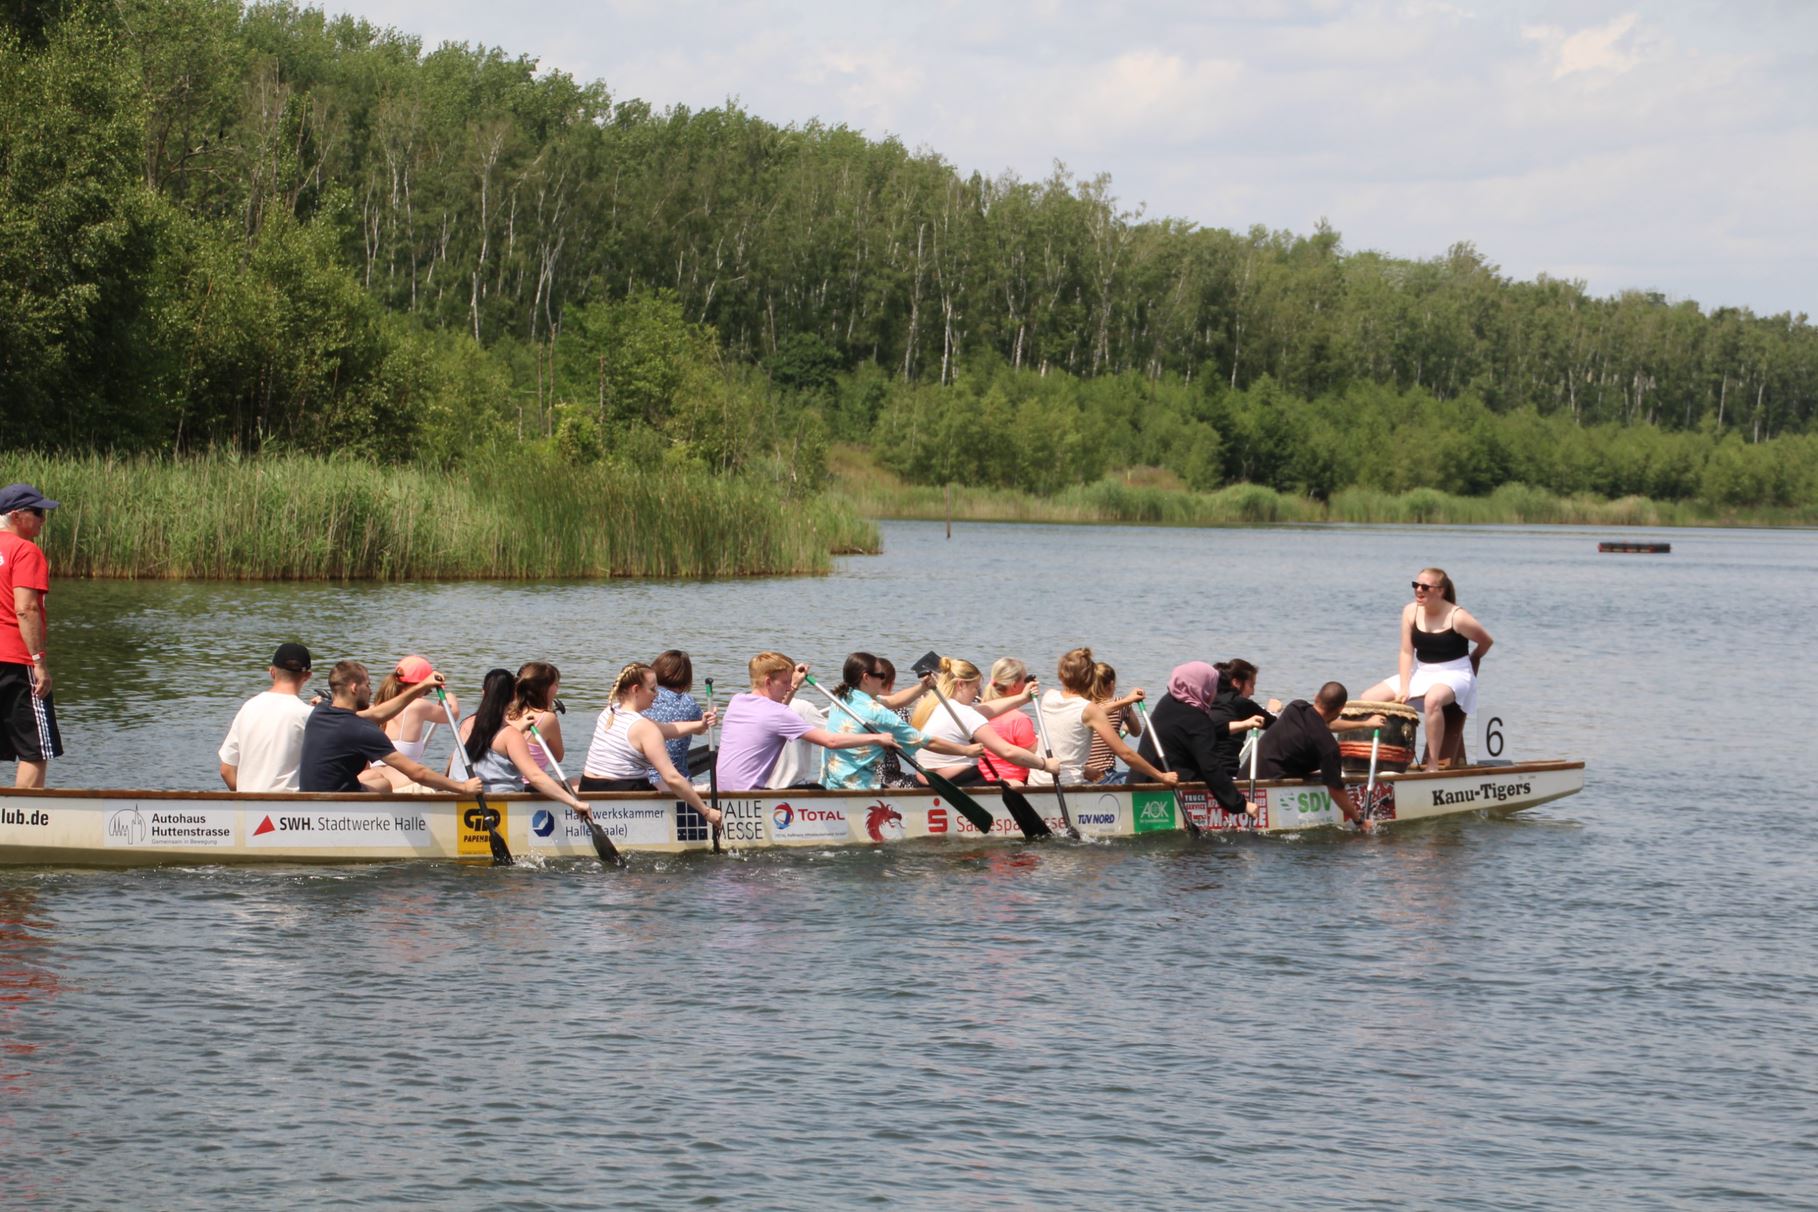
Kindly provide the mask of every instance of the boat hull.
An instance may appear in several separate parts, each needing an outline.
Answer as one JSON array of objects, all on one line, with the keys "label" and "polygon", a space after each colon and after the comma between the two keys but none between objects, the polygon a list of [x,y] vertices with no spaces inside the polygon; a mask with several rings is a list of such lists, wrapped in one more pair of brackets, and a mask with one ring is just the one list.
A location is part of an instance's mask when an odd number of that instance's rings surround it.
[{"label": "boat hull", "polygon": [[[593,858],[588,829],[568,808],[528,795],[487,796],[486,806],[449,795],[244,795],[228,792],[0,789],[0,865],[86,866],[402,861],[491,861],[486,823],[494,820],[515,856]],[[869,795],[809,790],[721,796],[726,849],[743,850],[1022,840],[995,790],[979,788],[974,796],[995,817],[988,838],[935,793],[921,789]],[[1322,786],[1300,782],[1258,783],[1251,816],[1225,814],[1200,791],[1175,792],[1158,786],[1072,788],[1065,793],[1073,821],[1086,839],[1105,840],[1181,832],[1183,812],[1209,832],[1277,834],[1338,827],[1342,819]],[[1583,762],[1557,761],[1385,776],[1377,784],[1373,814],[1383,821],[1404,822],[1467,814],[1504,815],[1574,794],[1583,787]],[[616,793],[587,797],[597,819],[622,851],[668,853],[711,849],[706,822],[683,803],[666,797]],[[1030,789],[1027,797],[1058,835],[1063,826],[1052,790]]]}]

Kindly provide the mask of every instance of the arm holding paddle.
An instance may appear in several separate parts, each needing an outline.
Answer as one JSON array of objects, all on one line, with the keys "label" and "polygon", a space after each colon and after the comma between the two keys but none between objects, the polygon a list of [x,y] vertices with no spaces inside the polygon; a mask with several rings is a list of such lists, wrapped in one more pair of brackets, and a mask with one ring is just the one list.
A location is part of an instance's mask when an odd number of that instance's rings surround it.
[{"label": "arm holding paddle", "polygon": [[[722,815],[718,809],[704,802],[690,780],[678,771],[669,757],[661,726],[647,719],[641,719],[634,723],[629,731],[629,743],[641,753],[656,771],[664,786],[674,797],[687,803],[712,825],[721,823]],[[708,716],[704,714],[703,721],[687,722],[689,727],[703,724]],[[704,727],[696,727],[695,731],[704,731]]]},{"label": "arm holding paddle", "polygon": [[477,794],[482,790],[482,782],[478,776],[472,776],[464,780],[457,780],[435,772],[417,761],[396,751],[378,760],[414,782],[443,791],[466,795]]},{"label": "arm holding paddle", "polygon": [[[567,805],[584,818],[587,814],[587,807],[563,781],[559,781],[543,770],[530,752],[527,734],[536,737],[543,746],[546,753],[550,752],[549,743],[533,721],[523,733],[512,727],[501,729],[497,736],[504,741],[504,751],[528,786],[547,799]],[[552,754],[552,761],[560,761]]]},{"label": "arm holding paddle", "polygon": [[1110,721],[1104,705],[1093,703],[1084,708],[1081,717],[1082,721],[1106,742],[1115,756],[1121,759],[1134,771],[1142,771],[1150,781],[1172,786],[1179,782],[1179,776],[1172,772],[1159,769],[1134,750],[1124,741]]}]

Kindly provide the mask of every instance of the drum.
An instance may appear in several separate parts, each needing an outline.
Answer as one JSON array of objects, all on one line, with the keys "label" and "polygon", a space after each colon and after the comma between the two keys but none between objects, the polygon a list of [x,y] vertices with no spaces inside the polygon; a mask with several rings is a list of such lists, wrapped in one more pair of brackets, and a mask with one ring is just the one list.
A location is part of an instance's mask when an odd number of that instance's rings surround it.
[{"label": "drum", "polygon": [[[1414,760],[1417,727],[1420,720],[1419,712],[1405,704],[1356,700],[1347,702],[1341,713],[1343,720],[1362,720],[1379,714],[1384,717],[1377,763],[1377,773],[1405,771]],[[1372,736],[1371,730],[1352,730],[1337,734],[1343,770],[1347,777],[1368,778]]]}]

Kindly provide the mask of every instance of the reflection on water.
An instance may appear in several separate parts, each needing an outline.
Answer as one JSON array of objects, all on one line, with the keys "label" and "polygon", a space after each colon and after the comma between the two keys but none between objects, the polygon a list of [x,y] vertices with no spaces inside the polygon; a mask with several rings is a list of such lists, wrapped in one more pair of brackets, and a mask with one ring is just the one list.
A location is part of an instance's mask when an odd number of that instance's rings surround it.
[{"label": "reflection on water", "polygon": [[1316,528],[1190,532],[1038,527],[889,526],[884,557],[848,560],[833,579],[712,584],[319,586],[58,584],[53,623],[70,756],[53,771],[62,784],[210,785],[220,735],[279,639],[300,635],[321,660],[426,652],[470,685],[486,667],[544,655],[562,666],[578,744],[620,663],[679,644],[725,691],[755,649],[775,646],[830,670],[855,646],[907,661],[931,647],[981,662],[1012,652],[1043,668],[1080,640],[1151,690],[1181,658],[1246,656],[1262,665],[1264,692],[1294,698],[1334,675],[1361,685],[1393,669],[1395,616],[1413,569],[1444,565],[1496,638],[1481,693],[1520,756],[1583,755],[1591,764],[1585,793],[1509,821],[1474,820],[1348,836],[641,858],[620,872],[595,865],[0,873],[0,1203],[66,1208],[356,1204],[563,1208],[725,1202],[767,1207],[1028,1206],[1807,1206],[1818,1112],[1809,816],[1779,770],[1810,743],[1798,674],[1816,654],[1796,625],[1749,643],[1738,618],[1799,619],[1817,595],[1809,536],[1720,532],[1672,534],[1672,557],[1596,557],[1592,530]]}]

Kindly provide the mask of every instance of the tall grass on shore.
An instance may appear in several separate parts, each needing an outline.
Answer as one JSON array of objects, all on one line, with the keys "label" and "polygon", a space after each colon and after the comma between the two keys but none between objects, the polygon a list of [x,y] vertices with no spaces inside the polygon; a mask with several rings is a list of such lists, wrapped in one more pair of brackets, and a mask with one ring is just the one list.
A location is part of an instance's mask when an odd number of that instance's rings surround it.
[{"label": "tall grass on shore", "polygon": [[1795,508],[1754,507],[1718,509],[1700,501],[1662,502],[1634,496],[1611,500],[1586,495],[1560,496],[1523,484],[1506,484],[1484,497],[1460,496],[1425,487],[1398,494],[1359,488],[1340,490],[1326,503],[1253,484],[1232,484],[1211,493],[1190,491],[1173,475],[1156,469],[1137,469],[1043,497],[1016,490],[908,484],[875,464],[863,451],[837,447],[829,461],[838,493],[864,516],[906,519],[1204,526],[1323,522],[1382,524],[1420,523],[1457,525],[1546,523],[1625,526],[1818,526],[1818,505]]},{"label": "tall grass on shore", "polygon": [[832,554],[879,550],[877,527],[835,500],[787,500],[777,487],[759,481],[672,470],[631,470],[607,464],[578,467],[525,453],[444,472],[416,466],[378,466],[353,459],[215,454],[179,459],[17,455],[0,457],[0,481],[29,480],[63,503],[43,540],[58,575],[134,578],[271,579],[444,579],[465,578],[714,577],[828,572]]}]

